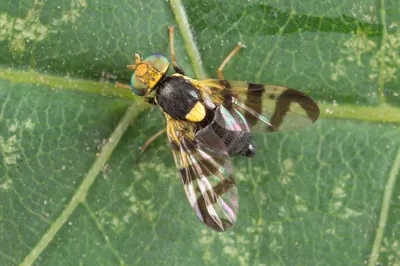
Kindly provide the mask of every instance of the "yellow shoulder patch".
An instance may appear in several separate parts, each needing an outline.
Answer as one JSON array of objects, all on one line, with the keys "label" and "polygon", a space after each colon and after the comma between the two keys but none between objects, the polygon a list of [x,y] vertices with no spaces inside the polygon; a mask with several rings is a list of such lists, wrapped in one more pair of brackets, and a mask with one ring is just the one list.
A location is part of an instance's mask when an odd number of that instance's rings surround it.
[{"label": "yellow shoulder patch", "polygon": [[204,105],[199,101],[195,105],[186,116],[186,120],[193,122],[199,122],[203,120],[205,118],[206,112]]}]

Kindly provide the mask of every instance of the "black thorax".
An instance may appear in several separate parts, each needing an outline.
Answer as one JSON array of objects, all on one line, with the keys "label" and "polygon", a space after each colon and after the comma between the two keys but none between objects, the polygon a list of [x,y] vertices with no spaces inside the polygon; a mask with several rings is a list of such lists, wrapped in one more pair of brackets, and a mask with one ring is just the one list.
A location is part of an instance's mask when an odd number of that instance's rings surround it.
[{"label": "black thorax", "polygon": [[195,105],[201,99],[199,90],[191,84],[190,80],[185,79],[179,76],[168,76],[161,81],[157,86],[156,91],[156,97],[158,105],[162,108],[162,110],[168,114],[173,118],[179,120],[185,120],[186,115],[188,114]]}]

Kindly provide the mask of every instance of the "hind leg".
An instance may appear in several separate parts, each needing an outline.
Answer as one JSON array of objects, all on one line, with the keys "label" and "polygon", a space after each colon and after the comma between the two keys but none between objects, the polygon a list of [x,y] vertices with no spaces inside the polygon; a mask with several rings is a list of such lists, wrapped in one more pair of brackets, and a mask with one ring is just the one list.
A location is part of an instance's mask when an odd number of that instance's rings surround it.
[{"label": "hind leg", "polygon": [[235,54],[239,52],[240,49],[245,47],[240,41],[237,45],[225,59],[217,70],[217,75],[220,80],[224,80],[224,77],[222,71],[225,66]]}]

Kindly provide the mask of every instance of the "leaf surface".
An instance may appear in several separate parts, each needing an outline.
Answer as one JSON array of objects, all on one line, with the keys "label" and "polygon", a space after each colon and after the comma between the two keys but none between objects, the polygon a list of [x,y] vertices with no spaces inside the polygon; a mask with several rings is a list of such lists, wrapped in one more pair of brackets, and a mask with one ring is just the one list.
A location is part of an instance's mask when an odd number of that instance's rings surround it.
[{"label": "leaf surface", "polygon": [[[273,1],[173,1],[173,9],[167,1],[91,1],[87,0],[55,1],[7,1],[0,2],[0,189],[0,265],[73,265],[376,265],[396,265],[400,263],[400,184],[397,180],[400,166],[399,102],[400,36],[400,4],[396,1]],[[165,136],[158,138],[145,153],[140,153],[141,144],[163,127],[164,121],[158,109],[146,109],[140,99],[113,85],[115,81],[128,82],[130,73],[125,66],[133,61],[135,51],[144,56],[157,51],[169,56],[167,25],[176,25],[176,49],[178,62],[189,75],[216,77],[216,69],[239,40],[247,46],[224,69],[225,78],[288,86],[309,94],[319,102],[323,116],[313,128],[293,133],[256,136],[258,155],[252,159],[234,158],[240,198],[240,212],[237,227],[228,233],[221,234],[210,231],[197,220],[186,199]]]}]

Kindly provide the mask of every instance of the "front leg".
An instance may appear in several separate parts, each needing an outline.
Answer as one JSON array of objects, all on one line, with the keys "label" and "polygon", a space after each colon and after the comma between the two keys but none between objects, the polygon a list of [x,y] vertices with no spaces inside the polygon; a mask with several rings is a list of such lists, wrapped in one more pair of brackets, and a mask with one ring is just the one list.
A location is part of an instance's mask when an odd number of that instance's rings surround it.
[{"label": "front leg", "polygon": [[[144,101],[148,103],[153,105],[157,105],[157,103],[155,101],[155,97],[143,97]],[[130,91],[132,90],[130,85],[121,83],[120,82],[116,82],[116,87],[125,89],[129,89]]]},{"label": "front leg", "polygon": [[153,105],[157,105],[156,100],[155,102],[155,97],[143,97],[143,98],[145,102]]},{"label": "front leg", "polygon": [[173,69],[174,69],[176,73],[183,75],[185,75],[183,69],[177,65],[175,58],[174,40],[174,26],[170,26],[168,27],[169,31],[170,44],[171,56]]}]

